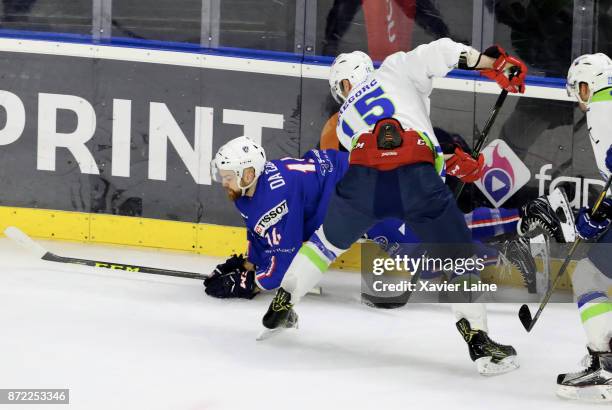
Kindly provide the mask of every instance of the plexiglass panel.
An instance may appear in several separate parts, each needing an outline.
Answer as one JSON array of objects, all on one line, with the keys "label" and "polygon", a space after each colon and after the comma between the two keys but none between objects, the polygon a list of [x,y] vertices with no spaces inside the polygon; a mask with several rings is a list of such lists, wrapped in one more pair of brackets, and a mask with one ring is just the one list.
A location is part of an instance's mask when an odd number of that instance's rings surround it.
[{"label": "plexiglass panel", "polygon": [[374,60],[379,60],[396,51],[407,51],[419,45],[444,37],[450,37],[457,41],[471,44],[473,13],[472,1],[392,0],[388,1],[372,0],[317,0],[317,39],[315,52],[320,55],[333,56],[343,52],[349,52],[357,49],[367,51]]},{"label": "plexiglass panel", "polygon": [[79,34],[91,34],[92,20],[92,0],[66,0],[62,1],[46,0],[2,0],[2,17],[0,21],[0,28],[10,29]]},{"label": "plexiglass panel", "polygon": [[294,52],[294,40],[296,12],[296,0],[259,1],[245,0],[223,0],[220,4],[220,25],[219,46],[226,47],[247,48],[271,51]]},{"label": "plexiglass panel", "polygon": [[201,16],[202,0],[121,0],[112,2],[112,36],[117,37],[125,37],[139,39],[184,42],[200,44],[201,31]]}]

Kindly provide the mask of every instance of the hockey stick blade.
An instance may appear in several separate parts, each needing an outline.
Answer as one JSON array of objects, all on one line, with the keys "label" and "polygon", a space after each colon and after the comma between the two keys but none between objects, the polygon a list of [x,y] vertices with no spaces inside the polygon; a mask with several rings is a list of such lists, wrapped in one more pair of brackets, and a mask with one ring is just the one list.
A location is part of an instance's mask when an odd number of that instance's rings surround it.
[{"label": "hockey stick blade", "polygon": [[92,267],[143,273],[203,280],[209,277],[199,273],[180,271],[120,263],[68,257],[55,254],[47,250],[18,228],[14,227],[7,227],[4,232],[7,237],[24,248],[30,251],[40,259],[47,261],[88,266]]},{"label": "hockey stick blade", "polygon": [[531,312],[529,308],[526,304],[523,304],[520,309],[519,312],[519,318],[523,326],[527,332],[530,332],[533,323],[532,316]]},{"label": "hockey stick blade", "polygon": [[9,226],[4,230],[4,234],[11,240],[20,246],[29,251],[35,254],[38,258],[42,258],[48,251],[43,247],[37,243],[33,240],[21,230],[13,226]]}]

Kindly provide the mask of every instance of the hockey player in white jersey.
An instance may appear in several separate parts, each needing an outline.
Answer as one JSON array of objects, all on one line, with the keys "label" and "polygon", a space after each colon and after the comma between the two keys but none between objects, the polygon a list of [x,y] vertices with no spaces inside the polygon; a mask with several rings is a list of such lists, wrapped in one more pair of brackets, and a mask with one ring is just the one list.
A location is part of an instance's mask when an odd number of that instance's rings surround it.
[{"label": "hockey player in white jersey", "polygon": [[[578,235],[585,240],[597,242],[591,246],[587,257],[578,262],[572,278],[573,289],[588,342],[585,370],[574,373],[560,374],[557,379],[557,394],[565,398],[592,401],[612,401],[612,300],[608,289],[612,284],[612,231],[609,226],[612,215],[612,199],[609,195],[604,201],[596,214],[592,215],[591,209],[582,208],[576,220],[576,227]],[[612,62],[606,55],[600,53],[578,57],[569,68],[567,79],[568,94],[578,100],[581,109],[586,112],[588,130],[597,166],[603,178],[607,180],[612,172]]]},{"label": "hockey player in white jersey", "polygon": [[[470,47],[445,38],[420,46],[409,52],[399,52],[387,57],[378,70],[369,73],[366,54],[357,52],[338,56],[331,67],[330,84],[333,97],[344,102],[340,110],[337,131],[341,144],[351,152],[349,170],[335,188],[323,224],[302,247],[292,262],[263,320],[264,327],[271,330],[287,327],[287,319],[294,316],[293,306],[316,284],[331,262],[350,247],[368,228],[384,218],[401,218],[425,244],[452,244],[456,246],[432,246],[430,256],[465,258],[473,255],[470,232],[452,194],[443,181],[447,171],[444,154],[435,136],[429,116],[433,77],[444,77],[453,68],[478,70],[510,92],[523,92],[526,68],[522,62],[508,55],[496,45],[481,53]],[[495,343],[487,335],[486,312],[483,305],[474,303],[456,306],[457,327],[467,343],[471,357],[482,374],[502,373],[518,368],[515,348]],[[448,173],[468,182],[473,181],[481,171],[484,158],[475,159],[460,149],[456,149],[449,161]],[[511,66],[519,66],[519,74],[509,79],[508,71]]]}]

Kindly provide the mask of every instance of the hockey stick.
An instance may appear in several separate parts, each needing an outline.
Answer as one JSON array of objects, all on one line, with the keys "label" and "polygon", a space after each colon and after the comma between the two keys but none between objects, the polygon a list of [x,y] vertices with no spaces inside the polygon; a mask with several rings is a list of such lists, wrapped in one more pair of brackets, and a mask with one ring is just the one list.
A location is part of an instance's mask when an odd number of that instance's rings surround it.
[{"label": "hockey stick", "polygon": [[[520,309],[518,315],[521,322],[527,332],[530,332],[537,321],[543,310],[549,301],[555,289],[559,283],[569,264],[573,255],[581,242],[581,238],[577,237],[564,261],[559,270],[558,274],[542,300],[534,317],[526,304],[523,304]],[[595,204],[590,215],[594,215],[597,211],[605,198],[606,194],[612,183],[612,174],[608,179]]]},{"label": "hockey stick", "polygon": [[[19,229],[11,226],[5,229],[4,234],[10,239],[22,247],[36,255],[40,259],[47,261],[88,266],[93,267],[132,272],[136,272],[201,280],[207,279],[210,276],[198,273],[157,268],[127,264],[61,256],[50,252]],[[307,294],[322,295],[322,287],[315,287]]]},{"label": "hockey stick", "polygon": [[37,243],[21,230],[15,227],[7,227],[4,232],[7,237],[24,248],[32,252],[39,258],[46,261],[81,265],[116,270],[121,270],[131,272],[137,272],[168,276],[205,280],[209,276],[198,273],[157,268],[127,264],[86,259],[67,257],[58,255],[50,252],[41,245]]},{"label": "hockey stick", "polygon": [[[508,94],[508,90],[503,89],[499,95],[494,105],[491,110],[488,118],[483,129],[480,134],[476,143],[473,148],[472,157],[477,160],[484,145],[488,137],[488,134],[501,108],[505,101]],[[465,182],[460,181],[455,192],[455,199],[458,201],[466,184]],[[509,77],[510,81],[515,76],[519,74],[520,70],[516,67],[511,67],[511,71]]]}]

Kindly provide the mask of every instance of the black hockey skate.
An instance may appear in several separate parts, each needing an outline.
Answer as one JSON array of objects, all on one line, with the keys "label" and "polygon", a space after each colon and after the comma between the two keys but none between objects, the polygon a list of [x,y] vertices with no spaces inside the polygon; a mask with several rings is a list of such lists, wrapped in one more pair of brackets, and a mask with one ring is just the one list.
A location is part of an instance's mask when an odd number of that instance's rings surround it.
[{"label": "black hockey skate", "polygon": [[468,346],[470,357],[476,364],[480,374],[486,376],[501,374],[517,369],[519,365],[517,354],[515,350],[512,346],[499,344],[490,339],[488,335],[485,331],[471,329],[469,321],[463,318],[456,323],[458,329]]},{"label": "black hockey skate", "polygon": [[601,402],[612,401],[612,352],[595,352],[587,347],[589,353],[583,361],[586,369],[578,372],[573,373],[559,374],[557,378],[557,395],[563,398],[577,400],[596,402]]},{"label": "black hockey skate", "polygon": [[537,293],[537,288],[536,279],[537,269],[535,261],[530,249],[529,241],[524,237],[518,237],[517,239],[505,241],[501,246],[499,254],[501,259],[505,264],[509,264],[513,266],[521,273],[525,286],[529,293]]},{"label": "black hockey skate", "polygon": [[293,310],[293,306],[291,303],[291,294],[281,287],[278,290],[262,320],[262,322],[265,328],[261,334],[257,337],[257,340],[263,340],[273,335],[274,333],[287,328],[298,328],[298,314]]},{"label": "black hockey skate", "polygon": [[521,219],[518,224],[518,229],[519,235],[532,238],[540,234],[546,234],[549,238],[553,238],[559,243],[564,243],[573,242],[575,238],[574,218],[569,205],[565,192],[558,188],[548,196],[538,198],[523,205],[520,210]]}]

